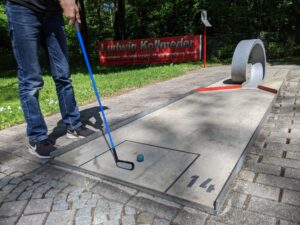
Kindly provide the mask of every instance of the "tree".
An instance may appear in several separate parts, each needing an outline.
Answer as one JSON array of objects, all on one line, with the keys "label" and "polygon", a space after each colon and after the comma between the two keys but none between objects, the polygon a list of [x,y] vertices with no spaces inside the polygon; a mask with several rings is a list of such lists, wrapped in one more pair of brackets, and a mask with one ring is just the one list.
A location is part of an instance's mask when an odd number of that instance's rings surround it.
[{"label": "tree", "polygon": [[81,32],[84,40],[87,46],[89,46],[88,29],[86,19],[85,7],[84,0],[79,0],[80,13],[81,23]]},{"label": "tree", "polygon": [[115,0],[115,13],[114,30],[114,39],[116,40],[125,39],[125,34],[126,30],[125,23],[125,1],[123,0]]}]

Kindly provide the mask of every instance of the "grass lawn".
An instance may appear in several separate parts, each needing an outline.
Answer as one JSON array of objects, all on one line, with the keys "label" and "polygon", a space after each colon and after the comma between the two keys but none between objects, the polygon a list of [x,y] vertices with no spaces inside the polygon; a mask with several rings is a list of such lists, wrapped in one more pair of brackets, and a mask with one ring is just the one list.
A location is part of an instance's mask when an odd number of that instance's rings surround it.
[{"label": "grass lawn", "polygon": [[[187,71],[192,69],[199,68],[199,64],[191,63],[183,63],[185,64],[162,65],[146,67],[124,68],[112,68],[98,67],[94,68],[94,73],[96,81],[102,97],[115,95],[128,90],[138,88],[148,84],[168,79],[182,75]],[[21,109],[18,93],[18,82],[15,71],[9,71],[5,72],[0,72],[0,129],[2,129],[24,122],[23,113]],[[72,80],[76,98],[78,105],[82,105],[96,101],[89,77],[85,70],[80,71],[72,71]],[[40,93],[40,103],[43,114],[48,115],[59,112],[58,102],[55,89],[55,85],[50,75],[48,74],[43,76],[44,82],[44,87]]]}]

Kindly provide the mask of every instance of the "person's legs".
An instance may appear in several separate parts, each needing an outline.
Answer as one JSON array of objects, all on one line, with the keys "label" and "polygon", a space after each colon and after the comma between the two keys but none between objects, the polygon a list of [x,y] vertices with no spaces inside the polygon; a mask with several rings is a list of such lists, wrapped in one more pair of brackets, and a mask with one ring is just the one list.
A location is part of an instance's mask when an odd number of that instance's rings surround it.
[{"label": "person's legs", "polygon": [[88,129],[83,126],[80,120],[80,114],[75,100],[73,88],[71,82],[69,66],[67,54],[67,47],[65,31],[63,18],[61,14],[47,16],[45,21],[43,25],[44,29],[44,38],[46,50],[48,53],[49,60],[51,72],[56,85],[56,89],[59,101],[59,104],[63,121],[68,126],[68,130],[67,137],[72,138],[84,137],[88,136],[94,132]]},{"label": "person's legs", "polygon": [[13,50],[18,67],[19,89],[21,104],[27,124],[27,133],[30,142],[38,142],[47,139],[47,128],[40,109],[39,100],[39,91],[43,86],[43,81],[42,79],[38,56],[38,52],[40,41],[40,33],[42,16],[25,7],[8,2],[6,7]]},{"label": "person's legs", "polygon": [[56,89],[58,97],[62,118],[64,122],[68,127],[70,129],[75,129],[81,126],[82,124],[80,121],[80,114],[75,100],[73,88],[71,83],[69,67],[67,55],[67,46],[65,33],[64,22],[61,14],[55,15],[47,16],[45,21],[43,25],[44,29],[44,38],[46,50],[48,54],[50,67],[52,75],[56,85]]},{"label": "person's legs", "polygon": [[50,153],[56,149],[53,144],[53,143],[48,140],[47,129],[39,104],[39,90],[43,88],[43,83],[39,61],[38,53],[41,37],[41,27],[43,16],[44,15],[38,14],[27,8],[10,2],[8,0],[6,7],[9,25],[9,32],[10,32],[14,55],[18,66],[19,92],[22,107],[25,119],[27,123],[27,135],[29,139],[28,149],[30,153],[40,158],[50,158]]}]

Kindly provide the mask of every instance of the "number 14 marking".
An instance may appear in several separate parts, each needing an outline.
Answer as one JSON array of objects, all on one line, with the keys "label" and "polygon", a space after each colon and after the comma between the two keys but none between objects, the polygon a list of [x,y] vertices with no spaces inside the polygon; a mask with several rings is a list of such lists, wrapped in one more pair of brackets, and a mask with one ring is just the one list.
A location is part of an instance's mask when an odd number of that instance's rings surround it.
[{"label": "number 14 marking", "polygon": [[[213,179],[209,178],[207,179],[203,182],[201,183],[199,187],[204,188],[202,189],[206,189],[206,192],[210,193],[214,190],[215,190],[214,186],[213,184],[209,185],[209,184],[212,180]],[[191,180],[188,184],[187,187],[191,188],[196,182],[199,178],[199,176],[195,176],[197,175],[193,176],[192,175]]]}]

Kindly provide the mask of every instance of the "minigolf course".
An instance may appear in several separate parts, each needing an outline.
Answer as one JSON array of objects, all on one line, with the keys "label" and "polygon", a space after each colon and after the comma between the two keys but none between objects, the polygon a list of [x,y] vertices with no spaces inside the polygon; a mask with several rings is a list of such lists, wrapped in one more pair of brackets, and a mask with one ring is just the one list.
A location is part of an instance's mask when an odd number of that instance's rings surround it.
[{"label": "minigolf course", "polygon": [[[202,208],[208,212],[216,212],[221,206],[229,186],[242,166],[246,153],[259,131],[260,126],[271,107],[276,95],[289,71],[287,68],[276,71],[267,71],[263,45],[260,40],[246,40],[236,51],[233,58],[232,68],[233,76],[208,86],[193,91],[187,90],[188,95],[161,107],[155,111],[136,118],[137,119],[112,131],[119,158],[135,162],[135,170],[129,171],[116,167],[107,143],[107,137],[99,133],[87,143],[75,145],[70,149],[56,153],[53,163],[61,167],[72,169],[130,186],[161,197],[192,207]],[[137,154],[143,154],[144,162],[136,162]],[[240,67],[241,63],[248,67],[249,58],[251,60],[250,71]],[[240,57],[241,52],[245,53],[246,57]],[[232,80],[234,84],[228,84],[228,79]],[[240,48],[246,46],[244,52]],[[240,62],[236,56],[244,61]]]}]

